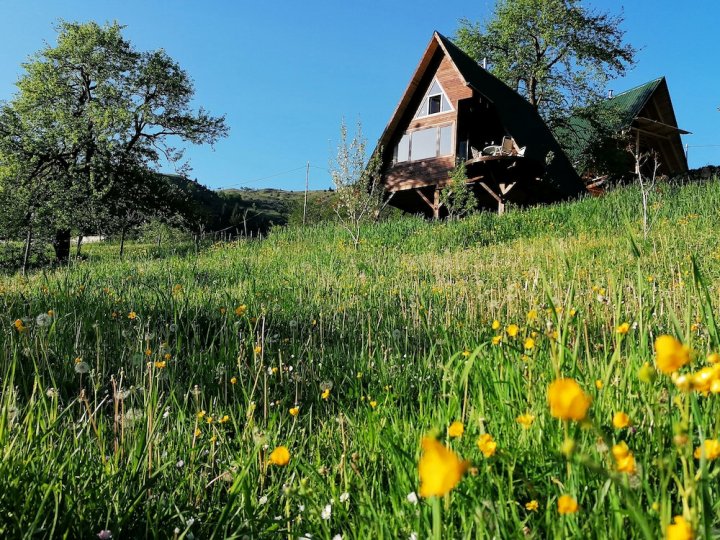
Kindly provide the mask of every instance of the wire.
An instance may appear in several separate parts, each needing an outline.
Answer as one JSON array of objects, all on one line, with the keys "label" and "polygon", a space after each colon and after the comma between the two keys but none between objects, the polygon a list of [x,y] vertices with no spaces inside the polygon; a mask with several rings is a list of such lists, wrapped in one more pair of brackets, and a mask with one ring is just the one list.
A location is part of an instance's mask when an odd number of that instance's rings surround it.
[{"label": "wire", "polygon": [[304,164],[303,166],[299,167],[289,170],[254,179],[241,181],[237,183],[215,188],[219,190],[226,189],[233,187],[242,187],[250,184],[254,184],[268,179],[277,177],[282,175],[301,170],[307,168]]}]

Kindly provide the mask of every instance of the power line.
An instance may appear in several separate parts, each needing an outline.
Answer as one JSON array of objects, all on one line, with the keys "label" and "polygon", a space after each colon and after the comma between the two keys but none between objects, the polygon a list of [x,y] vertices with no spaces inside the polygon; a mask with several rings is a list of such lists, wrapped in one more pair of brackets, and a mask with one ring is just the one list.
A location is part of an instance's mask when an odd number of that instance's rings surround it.
[{"label": "power line", "polygon": [[247,185],[253,184],[269,179],[284,175],[289,173],[294,172],[305,169],[307,167],[304,165],[299,167],[285,171],[250,180],[246,180],[220,187],[215,189],[225,189],[233,187],[243,187]]}]

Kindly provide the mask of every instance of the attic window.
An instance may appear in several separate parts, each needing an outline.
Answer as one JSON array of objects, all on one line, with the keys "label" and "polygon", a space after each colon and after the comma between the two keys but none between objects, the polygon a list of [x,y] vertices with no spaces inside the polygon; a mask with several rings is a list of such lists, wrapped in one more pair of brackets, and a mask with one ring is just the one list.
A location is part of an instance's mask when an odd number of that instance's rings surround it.
[{"label": "attic window", "polygon": [[444,91],[437,80],[438,79],[433,79],[432,83],[424,97],[414,117],[415,118],[419,118],[441,113],[453,111],[452,107]]}]

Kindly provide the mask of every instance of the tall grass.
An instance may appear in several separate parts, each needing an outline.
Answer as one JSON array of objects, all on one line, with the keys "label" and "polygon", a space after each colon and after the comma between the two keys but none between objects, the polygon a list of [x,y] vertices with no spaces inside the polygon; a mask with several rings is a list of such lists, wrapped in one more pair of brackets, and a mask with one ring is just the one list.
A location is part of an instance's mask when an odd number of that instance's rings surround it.
[{"label": "tall grass", "polygon": [[[650,236],[642,241],[639,192],[630,187],[601,198],[438,224],[410,218],[366,228],[356,251],[339,227],[323,226],[278,230],[265,241],[218,245],[202,252],[157,256],[149,246],[133,246],[124,262],[118,260],[113,246],[87,245],[88,260],[52,271],[2,278],[0,285],[0,534],[4,537],[92,537],[107,529],[117,537],[334,538],[424,538],[433,532],[433,503],[423,499],[414,504],[421,436],[435,433],[474,468],[435,509],[443,538],[659,537],[675,515],[685,515],[698,534],[710,538],[720,528],[716,463],[692,458],[694,447],[720,435],[718,396],[681,392],[666,375],[644,383],[636,375],[646,362],[653,363],[653,342],[659,334],[674,334],[696,352],[695,368],[709,352],[720,350],[714,316],[720,282],[718,242],[720,183],[661,187],[653,196]],[[549,415],[545,389],[559,374],[577,379],[593,400],[589,422],[564,424]],[[638,464],[636,474],[617,473],[608,448],[625,439]],[[498,445],[497,454],[485,459],[474,442],[481,433],[491,433]],[[562,494],[572,494],[581,506],[576,514],[559,516],[556,504]],[[292,453],[287,468],[268,464],[269,452],[281,444]],[[631,428],[614,430],[611,419],[620,410],[632,418]],[[466,425],[463,438],[449,440],[446,427],[457,419]],[[536,418],[527,430],[515,418],[527,412]],[[504,330],[512,323],[520,328],[513,338]],[[616,331],[625,321],[631,326],[626,335]],[[525,349],[525,338],[534,337],[534,348]],[[536,512],[524,505],[537,500]]]}]

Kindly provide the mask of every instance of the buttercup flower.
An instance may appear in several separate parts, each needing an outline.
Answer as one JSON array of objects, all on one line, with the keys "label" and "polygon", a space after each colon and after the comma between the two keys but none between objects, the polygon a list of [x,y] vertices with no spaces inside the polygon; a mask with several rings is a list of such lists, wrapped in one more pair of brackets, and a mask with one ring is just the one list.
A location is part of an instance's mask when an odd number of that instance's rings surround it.
[{"label": "buttercup flower", "polygon": [[616,328],[616,333],[622,335],[623,335],[627,334],[630,328],[630,324],[628,322],[624,322]]},{"label": "buttercup flower", "polygon": [[616,429],[622,429],[628,427],[630,424],[630,418],[626,413],[622,412],[616,412],[613,417],[612,421],[613,425]]},{"label": "buttercup flower", "polygon": [[300,410],[299,406],[296,406],[289,409],[289,412],[291,416],[296,416],[299,414],[299,410]]},{"label": "buttercup flower", "polygon": [[673,337],[668,335],[660,335],[655,342],[655,349],[656,355],[655,362],[657,369],[666,374],[670,374],[676,371],[690,361],[689,348]]},{"label": "buttercup flower", "polygon": [[539,504],[537,500],[531,500],[525,504],[525,508],[529,511],[537,511],[539,507]]},{"label": "buttercup flower", "polygon": [[694,457],[697,459],[701,459],[703,452],[706,460],[711,461],[717,459],[720,455],[720,440],[706,439],[703,443],[703,445],[696,448],[694,452]]},{"label": "buttercup flower", "polygon": [[674,516],[674,523],[667,526],[665,540],[693,540],[694,534],[691,525],[681,516]]},{"label": "buttercup flower", "polygon": [[492,435],[486,433],[480,436],[477,441],[477,445],[480,450],[485,458],[490,458],[496,453],[497,445],[492,436]]},{"label": "buttercup flower", "polygon": [[524,342],[524,348],[527,350],[533,349],[535,345],[535,340],[531,337],[527,337]]},{"label": "buttercup flower", "polygon": [[283,446],[277,446],[271,453],[268,460],[268,463],[274,465],[284,467],[289,463],[290,459],[290,453],[287,447]]},{"label": "buttercup flower", "polygon": [[636,471],[636,465],[634,457],[632,453],[624,441],[613,446],[612,451],[613,456],[616,462],[616,467],[618,471],[630,474],[634,474]]},{"label": "buttercup flower", "polygon": [[526,429],[528,429],[532,424],[534,422],[535,416],[529,413],[524,414],[520,415],[516,418],[516,421]]},{"label": "buttercup flower", "polygon": [[568,514],[576,513],[579,508],[577,501],[569,495],[563,495],[559,497],[557,502],[558,510],[559,514],[563,515]]},{"label": "buttercup flower", "polygon": [[464,426],[462,422],[458,421],[454,421],[448,428],[448,436],[452,438],[458,438],[462,436],[464,432]]},{"label": "buttercup flower", "polygon": [[553,417],[565,420],[572,420],[579,421],[585,418],[591,403],[591,398],[585,394],[579,385],[574,379],[568,378],[562,378],[556,380],[548,386],[547,395],[551,414]]},{"label": "buttercup flower", "polygon": [[420,482],[419,493],[420,497],[443,496],[448,493],[458,484],[470,464],[460,459],[453,451],[446,447],[434,438],[424,437],[421,442],[422,448],[422,454],[418,466]]},{"label": "buttercup flower", "polygon": [[517,335],[519,331],[519,327],[515,324],[511,324],[506,327],[506,331],[509,337],[514,337]]}]

